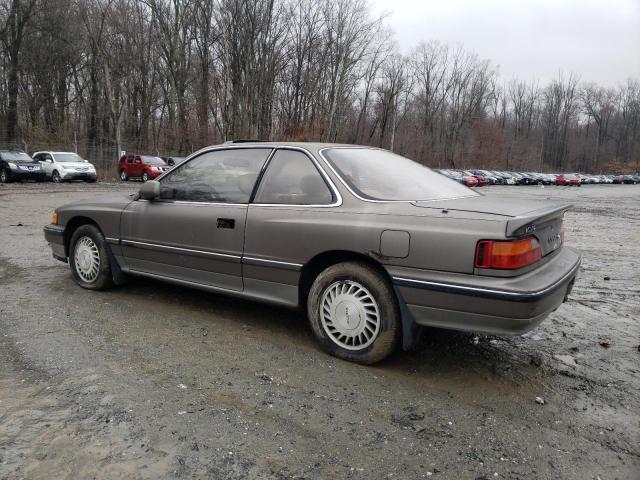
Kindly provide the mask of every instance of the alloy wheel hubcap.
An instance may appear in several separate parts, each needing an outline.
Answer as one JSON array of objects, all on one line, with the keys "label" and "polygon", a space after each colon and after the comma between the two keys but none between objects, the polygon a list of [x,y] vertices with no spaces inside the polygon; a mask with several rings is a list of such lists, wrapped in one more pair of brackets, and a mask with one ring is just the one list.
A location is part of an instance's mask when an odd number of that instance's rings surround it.
[{"label": "alloy wheel hubcap", "polygon": [[322,297],[320,307],[320,316],[323,329],[334,343],[343,348],[350,350],[361,350],[372,344],[376,339],[380,329],[380,315],[377,303],[370,292],[360,283],[349,280],[335,282],[326,289]]},{"label": "alloy wheel hubcap", "polygon": [[94,282],[98,275],[100,266],[100,257],[98,248],[94,241],[89,237],[86,236],[79,239],[76,245],[74,259],[76,270],[78,274],[85,282],[89,283]]}]

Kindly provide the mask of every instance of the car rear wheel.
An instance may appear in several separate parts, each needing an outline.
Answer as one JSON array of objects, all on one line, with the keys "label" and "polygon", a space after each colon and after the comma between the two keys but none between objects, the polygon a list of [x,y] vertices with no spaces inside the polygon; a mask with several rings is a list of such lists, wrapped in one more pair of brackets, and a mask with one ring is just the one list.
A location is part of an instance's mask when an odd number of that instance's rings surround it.
[{"label": "car rear wheel", "polygon": [[106,240],[98,228],[93,225],[82,225],[73,234],[70,243],[70,257],[69,262],[73,277],[77,284],[84,288],[95,290],[101,290],[109,288],[113,286],[113,279],[110,264],[109,251],[106,245]]},{"label": "car rear wheel", "polygon": [[125,170],[121,170],[120,173],[120,177],[121,181],[128,181],[128,175],[126,171]]},{"label": "car rear wheel", "polygon": [[365,264],[356,262],[344,262],[329,267],[319,274],[311,286],[307,304],[307,313],[314,333],[323,348],[331,354],[340,358],[362,364],[371,364],[382,360],[394,351],[399,343],[401,331],[400,314],[394,290],[386,279],[373,268]]},{"label": "car rear wheel", "polygon": [[148,176],[148,172],[146,171],[144,171],[142,175],[142,182],[144,182],[148,181],[149,177]]},{"label": "car rear wheel", "polygon": [[62,180],[58,171],[54,170],[52,174],[52,181],[55,183],[61,183],[62,181]]},{"label": "car rear wheel", "polygon": [[0,171],[0,183],[10,183],[11,181],[10,175],[7,169],[3,169],[1,170]]}]

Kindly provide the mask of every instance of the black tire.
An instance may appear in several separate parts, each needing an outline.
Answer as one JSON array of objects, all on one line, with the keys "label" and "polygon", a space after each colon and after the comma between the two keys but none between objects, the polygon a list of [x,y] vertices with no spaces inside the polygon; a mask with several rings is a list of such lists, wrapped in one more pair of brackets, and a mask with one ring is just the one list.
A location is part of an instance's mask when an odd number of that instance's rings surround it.
[{"label": "black tire", "polygon": [[148,172],[146,171],[144,171],[141,178],[141,181],[144,182],[148,181],[149,177],[148,176]]},{"label": "black tire", "polygon": [[52,181],[55,183],[62,183],[62,180],[58,171],[56,170],[55,169],[52,173]]},{"label": "black tire", "polygon": [[[69,246],[69,262],[73,278],[78,285],[84,288],[94,290],[103,290],[113,287],[113,278],[110,263],[110,251],[107,247],[106,241],[104,236],[96,226],[90,224],[86,224],[79,227],[75,230],[71,238]],[[99,259],[99,265],[96,277],[90,281],[86,280],[77,269],[76,264],[76,251],[80,240],[84,239],[85,236],[91,239],[97,248]]]},{"label": "black tire", "polygon": [[[401,337],[401,316],[395,292],[385,277],[373,268],[363,263],[355,262],[343,262],[329,267],[320,273],[314,281],[309,292],[307,304],[307,312],[313,332],[323,349],[332,355],[342,359],[362,364],[372,364],[380,361],[395,351],[399,344]],[[377,332],[372,338],[371,343],[360,349],[349,349],[342,346],[328,332],[323,323],[321,311],[323,299],[326,292],[341,285],[348,285],[347,282],[364,287],[371,295],[376,304],[379,317],[379,326]],[[358,319],[358,326],[363,319],[357,312],[353,317]],[[349,309],[346,309],[347,323],[349,320]]]},{"label": "black tire", "polygon": [[11,183],[12,179],[11,178],[10,172],[6,169],[2,169],[1,171],[0,169],[0,183]]},{"label": "black tire", "polygon": [[125,170],[121,170],[119,176],[120,176],[120,180],[125,182],[128,181],[129,177],[126,171]]}]

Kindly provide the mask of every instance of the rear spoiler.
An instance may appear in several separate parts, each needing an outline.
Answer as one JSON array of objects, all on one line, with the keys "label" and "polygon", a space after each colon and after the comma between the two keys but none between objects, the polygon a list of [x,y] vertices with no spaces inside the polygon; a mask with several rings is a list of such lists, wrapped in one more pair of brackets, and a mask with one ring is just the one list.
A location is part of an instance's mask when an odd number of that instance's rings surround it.
[{"label": "rear spoiler", "polygon": [[546,207],[529,212],[525,214],[514,217],[508,220],[506,228],[506,237],[518,236],[534,232],[538,226],[554,218],[560,217],[568,210],[574,206],[571,204],[566,204],[562,205],[555,205]]}]

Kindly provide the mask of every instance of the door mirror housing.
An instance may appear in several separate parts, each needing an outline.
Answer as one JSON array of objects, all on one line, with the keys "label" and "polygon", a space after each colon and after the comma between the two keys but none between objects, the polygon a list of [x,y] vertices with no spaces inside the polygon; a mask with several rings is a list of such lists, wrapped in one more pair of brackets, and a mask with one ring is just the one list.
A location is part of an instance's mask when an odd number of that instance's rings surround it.
[{"label": "door mirror housing", "polygon": [[144,200],[152,201],[160,196],[160,182],[153,180],[149,180],[143,184],[139,192],[139,198],[146,199]]}]

